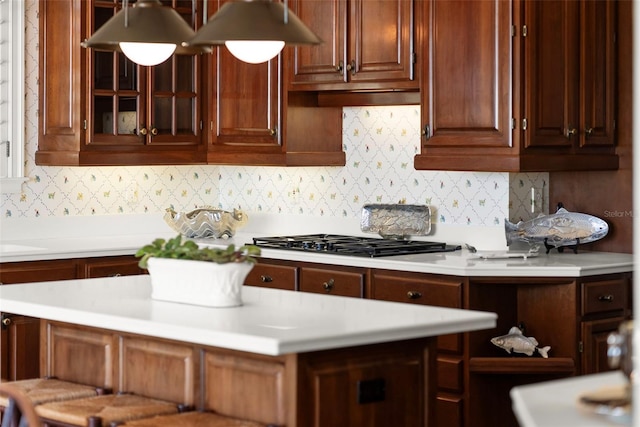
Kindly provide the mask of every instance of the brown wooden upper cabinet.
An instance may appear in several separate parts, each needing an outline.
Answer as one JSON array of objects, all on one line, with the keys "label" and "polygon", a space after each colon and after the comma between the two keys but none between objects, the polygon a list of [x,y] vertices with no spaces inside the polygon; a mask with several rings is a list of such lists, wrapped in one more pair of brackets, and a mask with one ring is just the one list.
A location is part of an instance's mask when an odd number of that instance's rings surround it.
[{"label": "brown wooden upper cabinet", "polygon": [[[42,165],[130,165],[206,163],[206,146],[201,134],[202,119],[200,115],[202,98],[200,71],[202,55],[175,55],[165,62],[155,67],[143,67],[131,62],[121,53],[82,48],[79,44],[120,10],[122,3],[118,0],[84,1],[80,0],[60,1],[40,0],[40,27],[39,144],[35,163]],[[195,27],[202,19],[194,3],[177,0],[164,0],[163,4],[175,8],[185,20]]]},{"label": "brown wooden upper cabinet", "polygon": [[614,139],[616,2],[611,0],[565,1],[518,1],[434,1],[422,2],[424,17],[423,27],[425,51],[422,60],[421,98],[423,135],[420,153],[415,158],[415,169],[486,171],[543,171],[616,169],[618,165]]},{"label": "brown wooden upper cabinet", "polygon": [[[219,46],[209,55],[206,76],[208,99],[208,151],[207,160],[210,164],[268,165],[293,166],[343,166],[346,160],[342,145],[342,109],[338,106],[318,108],[317,93],[288,93],[284,88],[282,54],[265,63],[257,64],[244,63],[232,56],[224,46]],[[209,16],[213,15],[225,1],[208,0]]]},{"label": "brown wooden upper cabinet", "polygon": [[[303,166],[340,166],[346,164],[342,145],[342,109],[338,106],[318,108],[317,95],[310,93],[289,94],[284,88],[281,57],[260,65],[245,64],[231,56],[225,47],[214,48],[211,54],[176,55],[156,67],[137,66],[120,53],[81,48],[80,43],[122,8],[122,0],[82,0],[52,1],[40,0],[40,34],[39,137],[36,163],[40,165],[100,165],[217,164]],[[203,25],[205,14],[211,17],[221,3],[217,0],[162,0],[163,5],[175,8],[195,29]]]},{"label": "brown wooden upper cabinet", "polygon": [[289,90],[350,90],[419,89],[419,81],[416,76],[415,63],[416,36],[415,17],[415,5],[422,2],[411,0],[394,0],[382,1],[360,0],[292,0],[289,4],[294,13],[323,40],[323,44],[316,46],[300,46],[291,51],[288,67],[290,76]]}]

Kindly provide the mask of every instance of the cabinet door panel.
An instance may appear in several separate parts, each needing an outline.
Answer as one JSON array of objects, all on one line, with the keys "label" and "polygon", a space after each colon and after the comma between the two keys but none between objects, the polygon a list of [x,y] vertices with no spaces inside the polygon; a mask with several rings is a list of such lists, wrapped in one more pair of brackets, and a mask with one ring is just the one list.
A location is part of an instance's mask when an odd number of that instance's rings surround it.
[{"label": "cabinet door panel", "polygon": [[580,107],[580,146],[613,146],[615,142],[615,113],[616,95],[615,76],[617,68],[616,41],[617,2],[606,0],[594,0],[581,2],[581,75],[583,80],[581,88],[582,101]]},{"label": "cabinet door panel", "polygon": [[371,346],[349,349],[349,354],[339,351],[334,354],[325,352],[315,360],[315,354],[311,354],[309,364],[304,359],[301,363],[300,378],[301,387],[299,391],[301,406],[298,425],[315,427],[338,426],[362,426],[377,427],[400,426],[424,426],[432,424],[424,419],[426,415],[419,410],[426,398],[425,393],[434,383],[424,374],[429,350],[415,349],[400,342],[394,344],[394,351],[378,352],[376,348]]},{"label": "cabinet door panel", "polygon": [[232,353],[215,349],[206,349],[203,358],[202,378],[203,400],[205,409],[212,410],[218,413],[244,419],[275,425],[284,425],[287,421],[288,394],[291,390],[286,388],[287,382],[285,364],[279,361],[249,354]]},{"label": "cabinet door panel", "polygon": [[414,0],[371,1],[367,0],[330,0],[326,1],[296,0],[291,5],[293,10],[323,41],[322,45],[294,47],[288,55],[289,69],[289,88],[296,90],[352,90],[375,89],[419,89],[419,81],[415,77],[414,53],[417,40],[414,23]]},{"label": "cabinet door panel", "polygon": [[291,74],[291,85],[295,87],[301,84],[313,83],[317,84],[326,83],[346,83],[348,74],[341,72],[339,68],[344,67],[346,60],[347,34],[346,29],[347,12],[346,14],[347,1],[342,0],[332,0],[322,1],[299,0],[291,2],[292,11],[323,41],[322,45],[293,47]]},{"label": "cabinet door panel", "polygon": [[607,338],[610,333],[617,331],[619,326],[625,319],[622,317],[616,317],[602,320],[582,322],[582,329],[583,350],[582,355],[582,374],[591,374],[613,370],[609,366],[607,352],[608,349]]},{"label": "cabinet door panel", "polygon": [[414,79],[413,68],[414,26],[414,0],[377,1],[362,0],[350,2],[351,12],[350,16],[351,44],[346,62],[355,67],[348,79],[352,82],[359,82],[374,81],[382,82],[386,80],[409,81]]},{"label": "cabinet door panel", "polygon": [[[199,374],[199,353],[193,345],[137,337],[121,336],[119,340],[119,352],[121,356],[119,377],[121,382],[117,389],[124,391],[180,403],[191,406],[196,404],[195,390],[198,384],[197,378]],[[150,372],[162,372],[162,375],[148,375]]]},{"label": "cabinet door panel", "polygon": [[567,131],[578,127],[577,103],[579,51],[576,47],[577,39],[576,27],[577,23],[579,2],[575,1],[551,0],[547,1],[525,1],[525,16],[530,23],[526,35],[524,53],[525,69],[528,73],[527,78],[526,112],[528,124],[527,137],[525,141],[525,147],[535,147],[550,146],[567,147],[571,146],[571,139],[567,137]]},{"label": "cabinet door panel", "polygon": [[[87,2],[79,0],[60,2],[52,2],[41,0],[39,4],[39,14],[46,17],[46,26],[41,23],[39,34],[39,52],[40,56],[39,77],[39,94],[40,106],[38,118],[39,122],[39,152],[65,152],[72,153],[79,150],[84,134],[81,128],[81,123],[84,118],[81,85],[85,77],[81,70],[81,64],[84,58],[84,50],[77,42],[85,38],[80,29],[80,22]],[[57,29],[56,31],[46,31],[46,28]],[[41,153],[35,160],[40,160]]]},{"label": "cabinet door panel", "polygon": [[0,325],[0,379],[13,381],[40,377],[39,356],[39,342],[40,320],[36,318],[5,313],[1,313],[2,325]]},{"label": "cabinet door panel", "polygon": [[60,379],[100,387],[113,389],[115,382],[114,362],[117,358],[117,338],[107,331],[88,329],[84,327],[57,323],[48,321],[41,331],[44,335],[42,338],[45,343],[42,374],[46,376],[54,376]]},{"label": "cabinet door panel", "polygon": [[[211,71],[208,76],[210,89],[210,144],[208,156],[211,163],[216,163],[216,152],[230,152],[277,153],[281,152],[282,131],[281,126],[281,74],[280,55],[266,63],[254,64],[245,63],[234,57],[225,46],[218,46],[209,57]],[[226,2],[222,0],[208,2],[211,16]]]},{"label": "cabinet door panel", "polygon": [[511,3],[499,0],[489,1],[463,1],[424,1],[426,19],[424,27],[427,48],[422,56],[423,60],[422,104],[423,124],[429,127],[422,149],[428,153],[431,147],[454,146],[462,147],[474,146],[510,147],[511,138],[511,21]]}]

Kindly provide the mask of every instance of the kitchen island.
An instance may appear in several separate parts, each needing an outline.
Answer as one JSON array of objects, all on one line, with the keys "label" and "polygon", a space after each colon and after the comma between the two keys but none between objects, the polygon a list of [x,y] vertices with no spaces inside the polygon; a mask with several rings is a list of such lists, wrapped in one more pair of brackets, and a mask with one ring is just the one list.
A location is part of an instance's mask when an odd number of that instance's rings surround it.
[{"label": "kitchen island", "polygon": [[0,286],[0,311],[41,318],[41,374],[138,393],[219,412],[227,415],[276,425],[297,426],[359,425],[386,426],[391,425],[424,426],[432,423],[435,398],[436,336],[492,328],[497,319],[494,313],[403,304],[251,287],[244,288],[242,307],[217,309],[152,300],[149,275],[124,277],[31,283]]}]

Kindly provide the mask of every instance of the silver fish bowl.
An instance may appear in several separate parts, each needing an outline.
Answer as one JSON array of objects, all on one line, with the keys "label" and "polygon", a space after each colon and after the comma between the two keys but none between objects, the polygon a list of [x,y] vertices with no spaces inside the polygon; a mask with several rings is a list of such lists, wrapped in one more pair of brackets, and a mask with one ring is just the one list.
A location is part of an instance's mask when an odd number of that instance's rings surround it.
[{"label": "silver fish bowl", "polygon": [[248,216],[242,211],[235,209],[231,212],[219,209],[208,207],[202,207],[189,212],[177,212],[170,208],[167,209],[164,218],[168,225],[177,232],[186,237],[191,238],[210,238],[233,237],[237,229],[245,225],[248,220]]}]

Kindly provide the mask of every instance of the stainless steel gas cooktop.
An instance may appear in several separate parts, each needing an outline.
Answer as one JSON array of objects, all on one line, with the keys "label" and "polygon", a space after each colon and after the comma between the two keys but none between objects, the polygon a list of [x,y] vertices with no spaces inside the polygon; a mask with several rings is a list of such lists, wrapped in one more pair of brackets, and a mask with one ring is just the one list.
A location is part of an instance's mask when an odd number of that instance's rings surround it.
[{"label": "stainless steel gas cooktop", "polygon": [[274,237],[259,237],[253,238],[253,245],[263,248],[313,252],[366,257],[376,257],[400,255],[457,251],[461,246],[449,245],[444,243],[427,241],[386,239],[379,238],[328,234],[308,234],[306,235],[278,236]]}]

